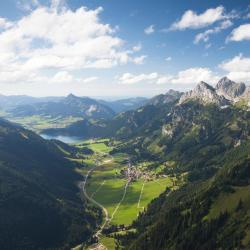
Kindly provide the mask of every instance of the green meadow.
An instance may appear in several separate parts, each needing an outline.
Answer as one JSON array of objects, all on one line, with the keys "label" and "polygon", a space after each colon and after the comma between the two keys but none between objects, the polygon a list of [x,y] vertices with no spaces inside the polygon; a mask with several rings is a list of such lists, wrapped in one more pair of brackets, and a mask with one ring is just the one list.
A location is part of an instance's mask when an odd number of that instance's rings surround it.
[{"label": "green meadow", "polygon": [[[102,165],[93,171],[87,183],[87,187],[86,187],[88,194],[107,209],[110,218],[115,210],[117,210],[110,222],[112,224],[118,225],[122,224],[127,225],[131,224],[133,220],[137,217],[139,212],[144,210],[148,204],[168,187],[172,187],[172,182],[170,177],[159,178],[154,180],[144,182],[141,178],[140,180],[133,182],[128,186],[126,194],[123,201],[121,203],[117,209],[117,207],[123,196],[124,188],[126,184],[126,179],[119,177],[119,170],[125,166],[118,162],[115,162],[116,157],[114,157],[112,162],[107,163]],[[117,158],[121,161],[121,158]]]}]

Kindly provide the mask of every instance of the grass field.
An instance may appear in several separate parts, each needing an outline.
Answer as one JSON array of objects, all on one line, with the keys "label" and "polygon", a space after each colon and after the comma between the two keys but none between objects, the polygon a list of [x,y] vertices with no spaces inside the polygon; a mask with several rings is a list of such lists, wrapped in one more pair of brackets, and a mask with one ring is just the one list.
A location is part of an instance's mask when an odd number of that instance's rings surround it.
[{"label": "grass field", "polygon": [[100,243],[104,245],[108,250],[115,250],[115,242],[114,238],[110,237],[108,237],[102,236],[100,239]]},{"label": "grass field", "polygon": [[[120,154],[118,157],[114,157],[112,162],[105,164],[94,170],[89,180],[86,188],[89,195],[104,206],[108,211],[110,217],[115,210],[123,195],[125,184],[126,186],[126,180],[120,177],[119,176],[119,170],[126,165],[119,163],[124,160]],[[149,204],[151,200],[159,196],[166,188],[172,186],[172,182],[169,177],[165,177],[145,182],[145,184],[143,180],[139,180],[131,183],[128,187],[126,195],[123,201],[120,205],[112,220],[111,219],[111,224],[115,224],[117,225],[122,224],[127,225],[131,224],[133,220],[137,217],[139,212]]]},{"label": "grass field", "polygon": [[44,129],[53,128],[62,128],[67,126],[77,121],[82,120],[82,118],[80,117],[54,117],[44,116],[32,115],[34,116],[20,117],[15,117],[7,116],[8,120],[12,121],[13,122],[18,123],[27,128],[38,132]]},{"label": "grass field", "polygon": [[112,147],[108,146],[109,139],[99,139],[97,140],[90,140],[82,141],[82,142],[77,144],[77,145],[79,148],[83,147],[87,147],[94,151],[94,152],[98,154],[98,153],[105,154],[109,153],[112,149]]}]

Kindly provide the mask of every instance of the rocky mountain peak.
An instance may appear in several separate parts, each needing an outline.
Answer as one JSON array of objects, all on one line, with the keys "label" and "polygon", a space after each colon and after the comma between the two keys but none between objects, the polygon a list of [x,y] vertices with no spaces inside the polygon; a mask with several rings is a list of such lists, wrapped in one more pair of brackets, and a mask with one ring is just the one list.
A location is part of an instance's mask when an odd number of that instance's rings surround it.
[{"label": "rocky mountain peak", "polygon": [[192,100],[195,100],[205,104],[213,103],[221,106],[224,105],[225,105],[229,102],[222,96],[219,96],[216,92],[216,90],[210,85],[205,82],[201,81],[193,90],[189,91],[182,95],[179,101],[179,104]]},{"label": "rocky mountain peak", "polygon": [[246,88],[246,85],[243,83],[237,83],[233,81],[226,77],[223,77],[217,84],[215,88],[218,95],[224,96],[227,99],[231,101],[240,96],[243,94]]},{"label": "rocky mountain peak", "polygon": [[66,98],[69,99],[73,99],[77,97],[73,94],[71,92],[69,95],[68,94]]},{"label": "rocky mountain peak", "polygon": [[200,81],[194,90],[195,91],[210,91],[214,92],[215,90],[212,86],[207,83],[203,81],[201,81],[201,83]]},{"label": "rocky mountain peak", "polygon": [[176,96],[180,96],[181,93],[178,91],[171,89],[165,94],[167,95]]},{"label": "rocky mountain peak", "polygon": [[165,94],[163,94],[156,96],[149,100],[148,104],[157,106],[158,105],[162,105],[173,102],[177,101],[181,96],[184,93],[177,91],[176,91],[172,89],[171,89]]}]

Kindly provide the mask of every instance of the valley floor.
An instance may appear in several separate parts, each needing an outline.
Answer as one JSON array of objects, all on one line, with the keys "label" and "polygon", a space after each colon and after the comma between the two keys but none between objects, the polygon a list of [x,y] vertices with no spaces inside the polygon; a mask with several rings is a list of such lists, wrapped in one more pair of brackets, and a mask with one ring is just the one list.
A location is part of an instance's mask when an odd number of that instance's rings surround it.
[{"label": "valley floor", "polygon": [[[110,148],[105,141],[88,141],[84,144],[93,150],[94,150],[95,154],[81,161],[88,166],[78,170],[85,176],[85,180],[82,184],[82,188],[85,196],[88,200],[103,210],[104,219],[102,224],[96,233],[93,238],[98,239],[98,242],[110,250],[115,249],[115,243],[112,235],[115,233],[123,233],[129,230],[133,230],[131,226],[132,222],[136,219],[140,212],[142,212],[153,199],[157,197],[168,188],[173,188],[175,183],[175,178],[168,176],[156,176],[147,171],[143,166],[148,164],[131,164],[129,160],[129,156],[125,154],[121,154],[109,155]],[[95,245],[89,249],[101,249],[99,245],[93,244]]]}]

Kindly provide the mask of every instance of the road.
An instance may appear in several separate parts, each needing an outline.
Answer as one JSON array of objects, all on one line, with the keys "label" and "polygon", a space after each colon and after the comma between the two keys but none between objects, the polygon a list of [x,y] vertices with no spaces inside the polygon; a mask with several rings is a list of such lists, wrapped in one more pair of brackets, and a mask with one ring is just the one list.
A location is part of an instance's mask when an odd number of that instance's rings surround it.
[{"label": "road", "polygon": [[94,237],[100,238],[99,237],[99,236],[102,232],[102,231],[106,225],[109,221],[109,217],[107,209],[101,204],[88,195],[88,194],[86,190],[86,184],[89,176],[99,165],[100,164],[96,162],[96,166],[95,166],[86,173],[85,179],[82,184],[82,190],[84,195],[89,201],[93,203],[100,208],[101,208],[105,215],[105,217],[104,221],[99,230],[95,233]]}]

